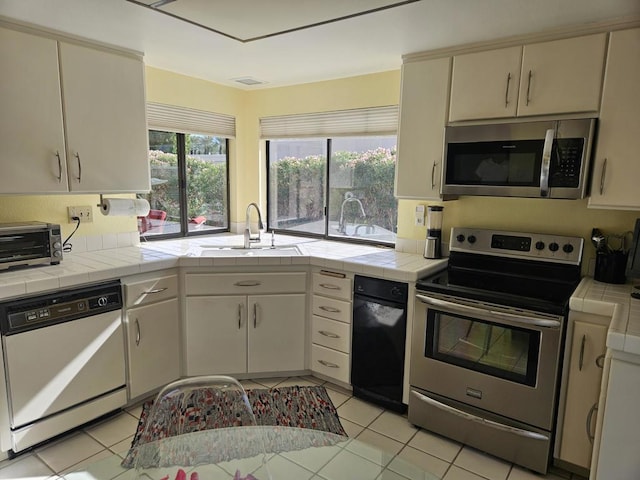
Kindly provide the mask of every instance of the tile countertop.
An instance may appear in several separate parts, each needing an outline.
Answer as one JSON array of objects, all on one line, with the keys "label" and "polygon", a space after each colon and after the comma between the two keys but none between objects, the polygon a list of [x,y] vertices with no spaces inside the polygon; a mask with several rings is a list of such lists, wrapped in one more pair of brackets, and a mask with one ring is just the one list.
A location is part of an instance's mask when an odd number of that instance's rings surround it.
[{"label": "tile countertop", "polygon": [[570,299],[570,310],[612,317],[607,336],[607,347],[614,350],[640,355],[640,299],[635,299],[630,296],[633,286],[629,284],[616,285],[599,282],[585,276]]},{"label": "tile countertop", "polygon": [[[199,257],[202,246],[242,246],[243,235],[224,234],[144,243],[134,246],[65,254],[62,264],[0,272],[0,299],[4,299],[53,290],[175,267],[213,267],[291,265],[311,265],[393,280],[410,282],[446,267],[447,259],[428,260],[417,254],[398,252],[392,249],[291,236],[276,235],[275,246],[297,245],[302,254],[298,256],[277,256]],[[251,246],[269,246],[270,235],[263,235],[263,243]]]}]

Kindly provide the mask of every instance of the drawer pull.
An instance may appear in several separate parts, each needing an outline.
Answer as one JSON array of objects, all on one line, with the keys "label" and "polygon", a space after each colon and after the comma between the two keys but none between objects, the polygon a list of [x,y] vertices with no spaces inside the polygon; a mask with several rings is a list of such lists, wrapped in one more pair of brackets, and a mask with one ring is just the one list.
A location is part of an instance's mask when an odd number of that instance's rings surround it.
[{"label": "drawer pull", "polygon": [[604,368],[605,354],[602,354],[596,358],[595,363],[598,368]]},{"label": "drawer pull", "polygon": [[339,365],[323,360],[318,360],[318,362],[324,366],[331,368],[339,368]]},{"label": "drawer pull", "polygon": [[243,287],[259,286],[261,283],[260,281],[250,280],[244,280],[234,283],[234,286]]},{"label": "drawer pull", "polygon": [[334,313],[340,313],[341,311],[340,309],[333,307],[324,306],[320,306],[319,309],[327,312]]},{"label": "drawer pull", "polygon": [[586,421],[586,433],[590,443],[593,444],[595,437],[595,433],[591,434],[594,430],[592,426],[593,420],[594,415],[598,412],[598,405],[596,402],[591,408],[588,414]]},{"label": "drawer pull", "polygon": [[333,284],[322,283],[318,286],[328,289],[333,290],[341,290],[341,287]]},{"label": "drawer pull", "polygon": [[143,294],[154,294],[163,292],[167,290],[169,288],[167,287],[162,287],[164,288],[160,288],[144,291]]},{"label": "drawer pull", "polygon": [[341,337],[340,336],[334,333],[320,330],[318,333],[326,337],[332,338],[336,339]]}]

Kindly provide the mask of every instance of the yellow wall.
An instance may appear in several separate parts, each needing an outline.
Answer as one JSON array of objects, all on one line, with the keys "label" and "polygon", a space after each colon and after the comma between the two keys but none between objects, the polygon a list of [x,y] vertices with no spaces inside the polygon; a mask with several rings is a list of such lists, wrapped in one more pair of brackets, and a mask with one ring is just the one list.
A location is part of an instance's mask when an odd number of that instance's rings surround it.
[{"label": "yellow wall", "polygon": [[[255,90],[240,90],[148,67],[146,71],[147,97],[149,101],[173,104],[236,116],[237,136],[230,148],[231,222],[243,222],[246,205],[256,200],[266,207],[264,181],[265,163],[263,149],[259,137],[259,118],[267,116],[380,106],[398,104],[400,92],[400,70],[335,80],[286,87]],[[576,201],[506,198],[465,197],[458,200],[444,203],[444,234],[447,241],[449,227],[456,225],[498,228],[507,230],[557,233],[581,236],[588,240],[592,227],[598,227],[606,233],[617,233],[632,229],[635,219],[640,217],[640,212],[633,212],[587,209],[585,200]],[[66,206],[71,205],[94,205],[95,223],[83,225],[77,236],[132,231],[136,229],[135,218],[103,217],[97,211],[98,195],[58,195],[53,196],[22,196],[0,197],[0,223],[23,220],[43,220],[63,224],[63,234],[69,234],[75,225],[67,223]],[[428,204],[424,202],[401,200],[399,204],[398,236],[402,238],[423,239],[426,234],[425,227],[414,227],[414,209],[417,204]],[[595,255],[588,241],[585,253],[587,260]]]}]

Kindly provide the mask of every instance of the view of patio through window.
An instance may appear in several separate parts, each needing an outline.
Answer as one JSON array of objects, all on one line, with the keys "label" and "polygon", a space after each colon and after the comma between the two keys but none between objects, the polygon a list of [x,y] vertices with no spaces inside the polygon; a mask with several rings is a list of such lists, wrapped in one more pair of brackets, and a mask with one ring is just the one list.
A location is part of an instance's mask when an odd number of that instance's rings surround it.
[{"label": "view of patio through window", "polygon": [[397,137],[393,135],[383,136],[368,136],[303,139],[279,139],[267,141],[268,163],[269,228],[336,238],[391,244],[395,243],[397,219],[397,201],[393,195]]},{"label": "view of patio through window", "polygon": [[149,201],[151,208],[149,215],[138,219],[139,232],[144,236],[179,235],[202,232],[211,233],[216,230],[228,230],[228,174],[227,139],[208,135],[185,134],[150,130],[149,135],[149,158],[151,174],[151,193],[142,197]]}]

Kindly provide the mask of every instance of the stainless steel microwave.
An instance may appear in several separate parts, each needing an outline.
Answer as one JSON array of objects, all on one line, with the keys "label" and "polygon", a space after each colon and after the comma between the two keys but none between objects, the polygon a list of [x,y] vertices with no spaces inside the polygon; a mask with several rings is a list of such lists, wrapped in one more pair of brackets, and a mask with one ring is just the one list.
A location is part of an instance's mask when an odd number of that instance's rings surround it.
[{"label": "stainless steel microwave", "polygon": [[63,249],[60,225],[38,222],[22,222],[20,223],[6,223],[0,224],[0,270],[5,269],[37,265],[59,264],[63,257]]},{"label": "stainless steel microwave", "polygon": [[568,199],[584,198],[588,193],[591,153],[597,119],[578,119],[458,126],[450,126],[445,128],[444,162],[442,184],[442,194]]}]

